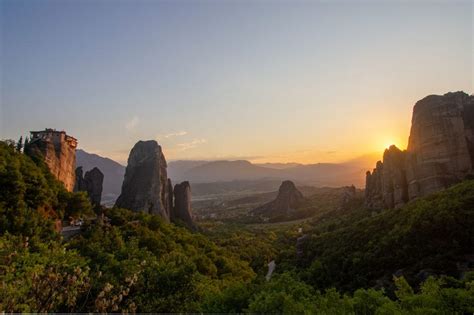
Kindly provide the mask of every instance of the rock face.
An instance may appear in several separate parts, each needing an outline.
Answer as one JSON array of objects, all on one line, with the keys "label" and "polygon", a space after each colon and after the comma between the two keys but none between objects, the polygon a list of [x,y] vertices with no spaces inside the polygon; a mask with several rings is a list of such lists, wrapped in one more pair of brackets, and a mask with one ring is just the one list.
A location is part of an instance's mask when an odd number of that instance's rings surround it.
[{"label": "rock face", "polygon": [[295,184],[291,181],[284,181],[281,185],[276,199],[253,210],[252,213],[258,215],[270,216],[281,215],[288,215],[300,206],[305,200],[301,192],[296,188]]},{"label": "rock face", "polygon": [[169,221],[170,217],[170,200],[172,196],[170,189],[171,184],[167,176],[167,164],[161,148],[155,140],[141,141],[137,142],[130,152],[121,191],[121,194],[116,202],[115,206],[137,211],[143,211],[150,214],[161,215],[165,220]]},{"label": "rock face", "polygon": [[83,168],[81,167],[77,167],[75,171],[75,183],[73,191],[76,192],[82,191],[86,191],[83,175]]},{"label": "rock face", "polygon": [[78,167],[76,170],[76,183],[73,191],[86,191],[92,204],[96,207],[100,206],[101,202],[102,193],[104,176],[102,172],[96,167],[91,170],[86,172],[84,177],[82,176],[83,172],[82,167]]},{"label": "rock face", "polygon": [[181,221],[191,228],[194,228],[194,224],[192,219],[191,200],[191,188],[189,183],[190,182],[186,181],[179,184],[175,185],[174,190],[174,207],[171,213],[171,221],[176,222]]},{"label": "rock face", "polygon": [[343,187],[343,191],[342,191],[340,203],[338,208],[341,209],[348,209],[350,204],[356,197],[356,189],[354,185],[350,185],[352,186],[347,186]]},{"label": "rock face", "polygon": [[31,131],[31,139],[27,148],[25,148],[25,153],[31,156],[38,156],[42,158],[54,176],[64,184],[65,188],[69,191],[73,191],[75,180],[75,164],[76,156],[75,152],[77,145],[77,140],[71,136],[67,135],[65,131],[57,131],[53,129],[46,129],[43,131]]},{"label": "rock face", "polygon": [[414,107],[408,147],[406,151],[402,151],[393,146],[386,150],[383,157],[383,162],[379,161],[372,173],[367,172],[366,183],[366,206],[373,209],[396,208],[413,199],[425,196],[429,194],[446,188],[472,175],[474,170],[474,96],[469,96],[461,91],[454,93],[448,93],[442,96],[434,95],[429,96],[417,102]]},{"label": "rock face", "polygon": [[383,162],[379,161],[372,173],[367,172],[366,179],[366,188],[365,192],[366,196],[366,206],[372,209],[393,208],[401,206],[408,201],[408,188],[406,176],[406,153],[395,146],[393,144],[390,148],[385,150],[383,157]]}]

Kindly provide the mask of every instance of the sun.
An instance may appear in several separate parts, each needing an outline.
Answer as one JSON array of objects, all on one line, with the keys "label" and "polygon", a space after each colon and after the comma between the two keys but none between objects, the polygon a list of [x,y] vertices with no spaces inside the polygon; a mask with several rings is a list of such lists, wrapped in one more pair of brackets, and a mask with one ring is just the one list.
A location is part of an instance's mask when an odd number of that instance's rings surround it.
[{"label": "sun", "polygon": [[384,145],[384,149],[386,149],[393,145],[397,146],[398,148],[398,146],[395,141],[386,141]]},{"label": "sun", "polygon": [[403,141],[394,137],[386,137],[388,138],[383,138],[378,141],[378,146],[377,144],[378,150],[383,151],[393,145],[402,150],[405,150]]}]

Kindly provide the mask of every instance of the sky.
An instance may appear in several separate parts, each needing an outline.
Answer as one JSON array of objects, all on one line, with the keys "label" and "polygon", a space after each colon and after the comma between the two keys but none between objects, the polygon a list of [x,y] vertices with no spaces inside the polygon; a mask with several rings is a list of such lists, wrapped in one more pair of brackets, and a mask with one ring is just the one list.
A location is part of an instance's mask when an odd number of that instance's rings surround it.
[{"label": "sky", "polygon": [[74,0],[0,0],[0,75],[0,139],[16,139],[32,130],[39,130],[49,127],[64,131],[79,139],[79,148],[125,163],[130,150],[137,140],[156,139],[162,146],[168,160],[187,159],[245,159],[255,162],[341,162],[367,153],[380,152],[391,143],[405,149],[408,140],[412,108],[416,101],[428,95],[461,90],[473,94],[473,20],[473,1],[245,1],[220,1],[178,0],[174,1]]}]

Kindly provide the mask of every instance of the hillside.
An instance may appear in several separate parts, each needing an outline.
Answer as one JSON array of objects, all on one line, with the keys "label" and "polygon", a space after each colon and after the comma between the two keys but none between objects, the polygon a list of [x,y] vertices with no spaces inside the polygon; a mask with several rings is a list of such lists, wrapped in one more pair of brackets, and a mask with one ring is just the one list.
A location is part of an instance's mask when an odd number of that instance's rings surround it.
[{"label": "hillside", "polygon": [[378,213],[367,211],[361,208],[344,213],[337,213],[315,220],[301,249],[302,253],[296,263],[306,269],[300,273],[307,282],[320,288],[330,287],[334,286],[343,290],[352,290],[358,287],[385,286],[390,283],[393,274],[403,275],[415,283],[425,279],[427,275],[445,274],[458,277],[465,271],[474,268],[474,181],[466,181],[447,190],[410,203],[400,209],[386,210]]},{"label": "hillside", "polygon": [[[474,182],[466,182],[446,191],[410,204],[401,209],[372,214],[355,205],[347,209],[335,208],[341,194],[333,189],[321,189],[319,196],[329,195],[327,202],[318,204],[325,211],[311,223],[304,223],[304,230],[309,237],[301,255],[295,255],[300,249],[295,247],[298,232],[293,225],[251,227],[242,225],[216,223],[203,225],[197,234],[165,222],[161,217],[117,208],[104,209],[105,220],[92,221],[81,228],[80,235],[66,241],[53,227],[56,220],[72,215],[90,215],[91,206],[84,194],[67,192],[61,183],[54,178],[46,166],[16,151],[14,147],[2,142],[0,148],[0,264],[4,272],[0,273],[0,310],[11,312],[132,312],[274,313],[278,312],[326,314],[338,313],[372,314],[388,310],[392,313],[433,312],[455,313],[472,312],[474,308],[474,294],[468,258],[473,245]],[[423,279],[421,291],[411,287],[402,276],[391,281],[392,272],[405,276],[413,284],[413,277],[422,267],[425,275],[465,275],[463,280],[447,277]],[[265,281],[266,265],[272,258],[277,261],[277,267],[270,281]],[[388,288],[390,295],[369,287],[381,285]],[[331,286],[348,293],[343,295],[334,289],[319,291]],[[315,195],[307,202],[323,200]]]}]

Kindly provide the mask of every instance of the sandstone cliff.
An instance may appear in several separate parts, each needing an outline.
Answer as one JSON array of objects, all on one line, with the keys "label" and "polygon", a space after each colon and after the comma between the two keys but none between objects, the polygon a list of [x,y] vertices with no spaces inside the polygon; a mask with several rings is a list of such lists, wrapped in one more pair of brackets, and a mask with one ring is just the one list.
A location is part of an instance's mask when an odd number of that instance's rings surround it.
[{"label": "sandstone cliff", "polygon": [[295,184],[291,181],[284,181],[281,185],[276,199],[253,210],[252,213],[256,215],[270,216],[285,215],[289,215],[297,209],[305,200],[301,192],[296,188]]},{"label": "sandstone cliff", "polygon": [[29,145],[25,149],[25,153],[31,156],[39,157],[44,160],[53,175],[64,184],[65,188],[69,191],[73,191],[75,180],[75,162],[76,156],[75,152],[77,145],[77,141],[74,137],[69,136],[63,131],[57,131],[53,129],[46,129],[43,131],[31,131],[31,139]]},{"label": "sandstone cliff", "polygon": [[96,207],[100,206],[101,202],[102,193],[104,176],[102,172],[96,167],[89,171],[87,171],[83,178],[83,171],[81,166],[76,169],[76,181],[74,191],[86,191],[92,204]]},{"label": "sandstone cliff", "polygon": [[402,151],[393,146],[386,150],[383,157],[383,162],[379,161],[373,172],[367,172],[366,183],[366,206],[373,209],[394,208],[401,206],[408,201],[446,188],[472,175],[474,168],[474,96],[469,96],[461,91],[454,93],[448,93],[442,96],[434,95],[429,96],[417,102],[414,107],[408,147],[406,151]]},{"label": "sandstone cliff", "polygon": [[171,221],[176,222],[180,221],[184,223],[188,228],[194,229],[195,227],[192,219],[191,202],[191,188],[189,182],[185,181],[180,184],[175,185],[174,190],[174,207],[171,213]]},{"label": "sandstone cliff", "polygon": [[167,175],[167,164],[161,148],[155,140],[141,141],[137,142],[130,152],[120,195],[116,202],[115,206],[137,211],[143,211],[150,214],[160,215],[168,221],[170,217],[170,185]]}]

